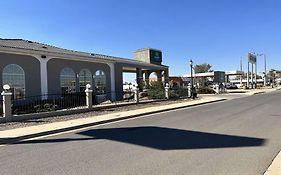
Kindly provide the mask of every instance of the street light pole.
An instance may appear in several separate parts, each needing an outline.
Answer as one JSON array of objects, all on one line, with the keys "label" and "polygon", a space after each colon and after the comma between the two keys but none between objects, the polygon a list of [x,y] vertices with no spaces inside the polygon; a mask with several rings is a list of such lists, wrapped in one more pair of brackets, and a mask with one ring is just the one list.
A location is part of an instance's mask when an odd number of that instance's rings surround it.
[{"label": "street light pole", "polygon": [[257,56],[263,56],[264,58],[264,88],[266,86],[267,80],[267,74],[266,61],[266,54],[262,53],[263,54],[257,54]]},{"label": "street light pole", "polygon": [[193,96],[193,62],[194,61],[190,60],[190,64],[191,78],[191,99]]},{"label": "street light pole", "polygon": [[266,54],[262,54],[264,55],[264,70],[265,74],[264,79],[264,85],[266,88],[267,79],[267,75],[266,62]]}]

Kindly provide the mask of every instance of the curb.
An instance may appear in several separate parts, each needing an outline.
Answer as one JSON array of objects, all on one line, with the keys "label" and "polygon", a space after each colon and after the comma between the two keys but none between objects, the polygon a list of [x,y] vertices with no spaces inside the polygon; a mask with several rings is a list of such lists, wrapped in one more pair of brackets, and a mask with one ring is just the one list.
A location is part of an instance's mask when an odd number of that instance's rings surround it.
[{"label": "curb", "polygon": [[[13,115],[11,119],[11,122],[20,122],[29,120],[34,119],[38,119],[50,117],[54,116],[58,116],[74,114],[86,112],[89,112],[99,110],[116,108],[120,107],[136,105],[141,104],[145,104],[153,102],[159,102],[166,101],[166,99],[160,99],[162,100],[158,100],[140,101],[139,103],[133,102],[124,103],[109,105],[99,106],[95,106],[91,109],[86,108],[82,108],[67,110],[61,110],[49,112],[34,113],[28,114],[17,115]],[[0,123],[7,123],[5,119],[6,118],[0,118]]]},{"label": "curb", "polygon": [[44,136],[48,135],[55,134],[68,131],[80,129],[84,128],[98,125],[112,122],[126,120],[124,119],[136,118],[142,116],[164,112],[180,109],[197,106],[207,104],[219,102],[227,100],[228,99],[223,98],[223,99],[214,100],[195,104],[187,105],[176,107],[165,109],[158,110],[154,111],[146,112],[133,115],[112,119],[101,121],[88,123],[80,125],[69,127],[48,131],[32,134],[21,136],[13,138],[4,138],[6,139],[0,138],[0,145],[3,145],[12,144],[19,141],[27,139],[31,139],[31,138]]},{"label": "curb", "polygon": [[266,93],[265,91],[260,91],[262,92],[256,92],[252,94],[254,95]]},{"label": "curb", "polygon": [[277,153],[277,154],[272,161],[271,164],[264,173],[263,175],[278,175],[278,174],[280,175],[281,173],[281,151]]}]

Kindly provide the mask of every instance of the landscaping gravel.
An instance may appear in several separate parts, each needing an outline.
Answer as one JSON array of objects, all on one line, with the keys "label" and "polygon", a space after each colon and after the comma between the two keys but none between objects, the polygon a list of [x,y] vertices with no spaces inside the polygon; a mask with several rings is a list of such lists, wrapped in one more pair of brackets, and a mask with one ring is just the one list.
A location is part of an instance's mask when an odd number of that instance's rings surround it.
[{"label": "landscaping gravel", "polygon": [[76,114],[65,115],[49,117],[45,118],[28,120],[20,122],[16,122],[4,123],[0,124],[0,131],[18,128],[32,126],[37,125],[41,125],[43,124],[69,120],[81,118],[92,117],[118,112],[133,110],[151,107],[155,106],[171,104],[185,102],[191,99],[180,99],[178,100],[158,101],[142,104],[136,104],[119,107],[110,107],[110,108],[93,111]]}]

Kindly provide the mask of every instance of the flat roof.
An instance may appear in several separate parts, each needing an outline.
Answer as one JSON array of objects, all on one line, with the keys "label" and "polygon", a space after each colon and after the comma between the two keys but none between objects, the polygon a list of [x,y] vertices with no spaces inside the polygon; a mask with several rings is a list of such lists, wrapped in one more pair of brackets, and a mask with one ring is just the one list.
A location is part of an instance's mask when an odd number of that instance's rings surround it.
[{"label": "flat roof", "polygon": [[[193,74],[192,77],[199,78],[208,77],[212,77],[214,76],[214,72],[207,72],[205,73],[199,73]],[[232,76],[238,75],[242,75],[245,73],[242,71],[235,70],[233,71],[225,71],[225,75]],[[190,74],[182,76],[185,77],[190,78],[191,76]]]}]

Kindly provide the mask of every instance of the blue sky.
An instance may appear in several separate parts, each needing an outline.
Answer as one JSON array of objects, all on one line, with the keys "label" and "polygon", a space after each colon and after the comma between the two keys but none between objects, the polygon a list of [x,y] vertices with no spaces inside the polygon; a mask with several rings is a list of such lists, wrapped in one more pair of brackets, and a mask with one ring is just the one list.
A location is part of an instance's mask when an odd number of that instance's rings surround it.
[{"label": "blue sky", "polygon": [[[246,68],[246,52],[266,53],[268,60],[268,68],[281,69],[280,59],[281,55],[281,1],[277,0],[155,0],[87,0],[80,1],[76,0],[50,0],[46,1],[40,0],[11,0],[7,1],[0,1],[0,38],[22,38],[41,42],[65,48],[131,58],[133,57],[133,51],[139,48],[150,47],[163,50],[163,63],[170,66],[170,75],[182,75],[189,72],[188,65],[189,58],[194,60],[195,64],[208,63],[212,65],[214,70],[232,70],[239,69],[240,57],[243,57],[244,69]],[[262,72],[263,60],[260,56],[258,62],[259,72]]]}]

